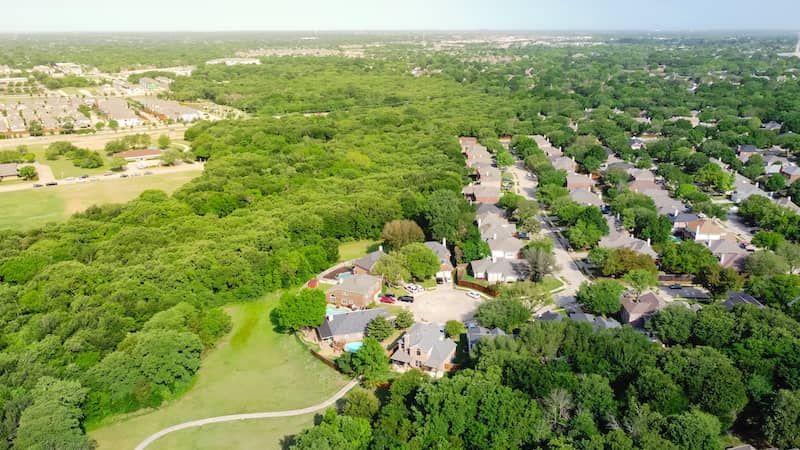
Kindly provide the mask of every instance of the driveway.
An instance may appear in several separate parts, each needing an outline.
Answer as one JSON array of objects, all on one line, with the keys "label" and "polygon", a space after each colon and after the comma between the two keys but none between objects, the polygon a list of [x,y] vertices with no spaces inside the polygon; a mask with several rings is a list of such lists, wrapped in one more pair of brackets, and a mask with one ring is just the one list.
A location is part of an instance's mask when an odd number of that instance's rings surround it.
[{"label": "driveway", "polygon": [[444,284],[430,290],[426,290],[422,293],[415,295],[415,300],[412,304],[397,303],[411,311],[417,321],[441,324],[445,323],[449,320],[456,320],[462,322],[472,319],[477,306],[481,303],[483,299],[474,299],[466,295],[467,291],[455,289],[451,284]]}]

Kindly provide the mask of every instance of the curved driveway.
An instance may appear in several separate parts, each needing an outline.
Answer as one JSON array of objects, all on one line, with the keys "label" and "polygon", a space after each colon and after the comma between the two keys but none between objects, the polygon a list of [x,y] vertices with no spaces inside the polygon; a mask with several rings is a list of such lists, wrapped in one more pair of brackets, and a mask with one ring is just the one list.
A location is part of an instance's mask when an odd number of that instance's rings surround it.
[{"label": "curved driveway", "polygon": [[148,446],[158,439],[170,433],[181,430],[210,424],[234,421],[293,416],[303,415],[315,412],[319,410],[327,408],[343,397],[346,393],[358,384],[359,379],[353,379],[333,396],[327,400],[319,404],[305,408],[294,410],[271,412],[252,413],[221,416],[197,420],[183,423],[163,429],[149,436],[134,448],[137,450],[143,450]]}]

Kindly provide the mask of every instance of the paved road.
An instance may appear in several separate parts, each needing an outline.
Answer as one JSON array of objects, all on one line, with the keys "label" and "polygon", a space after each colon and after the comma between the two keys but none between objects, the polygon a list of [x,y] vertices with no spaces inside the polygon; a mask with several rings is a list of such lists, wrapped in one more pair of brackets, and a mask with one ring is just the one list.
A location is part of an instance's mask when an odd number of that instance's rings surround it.
[{"label": "paved road", "polygon": [[319,404],[305,408],[295,410],[241,414],[214,417],[187,422],[172,426],[161,430],[149,436],[134,448],[136,450],[143,450],[155,441],[166,435],[176,431],[217,423],[246,420],[270,418],[296,416],[308,414],[327,408],[334,404],[359,383],[358,379],[352,380],[339,391],[330,398]]}]

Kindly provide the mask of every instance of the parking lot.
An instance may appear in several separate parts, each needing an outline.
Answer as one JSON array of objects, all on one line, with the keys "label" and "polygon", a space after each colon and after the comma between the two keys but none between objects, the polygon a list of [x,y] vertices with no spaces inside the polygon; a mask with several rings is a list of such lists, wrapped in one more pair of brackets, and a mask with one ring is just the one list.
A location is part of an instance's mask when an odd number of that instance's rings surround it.
[{"label": "parking lot", "polygon": [[398,303],[412,312],[417,321],[443,324],[449,320],[457,320],[463,322],[472,318],[476,308],[481,303],[482,299],[474,299],[468,296],[466,290],[458,290],[449,284],[444,284],[415,295],[413,303],[407,304],[402,302]]}]

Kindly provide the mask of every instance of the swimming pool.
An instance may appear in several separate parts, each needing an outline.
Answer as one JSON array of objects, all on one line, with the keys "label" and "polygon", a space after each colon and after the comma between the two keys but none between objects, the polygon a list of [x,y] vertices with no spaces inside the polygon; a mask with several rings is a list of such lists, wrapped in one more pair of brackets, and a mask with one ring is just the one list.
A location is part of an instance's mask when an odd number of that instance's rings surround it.
[{"label": "swimming pool", "polygon": [[349,310],[335,307],[336,306],[330,306],[330,305],[326,307],[326,316],[333,316],[350,312]]},{"label": "swimming pool", "polygon": [[356,342],[351,342],[347,344],[344,346],[344,350],[347,352],[353,353],[358,351],[363,345],[363,341],[354,341]]},{"label": "swimming pool", "polygon": [[337,278],[338,280],[342,280],[353,276],[353,273],[349,271],[345,272],[343,272],[338,275]]}]

